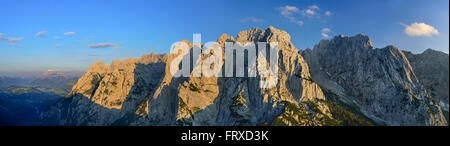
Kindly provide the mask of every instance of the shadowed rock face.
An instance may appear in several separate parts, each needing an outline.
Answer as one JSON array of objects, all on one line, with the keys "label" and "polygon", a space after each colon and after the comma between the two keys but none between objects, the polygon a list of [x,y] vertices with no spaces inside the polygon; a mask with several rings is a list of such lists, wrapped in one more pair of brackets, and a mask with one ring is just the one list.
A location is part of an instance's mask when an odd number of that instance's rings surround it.
[{"label": "shadowed rock face", "polygon": [[[122,61],[114,61],[109,67],[100,62],[94,63],[89,70],[78,82],[67,97],[53,106],[45,113],[41,115],[46,120],[45,124],[60,125],[242,125],[351,125],[355,123],[363,125],[375,124],[379,121],[394,125],[435,125],[446,124],[445,120],[440,119],[440,108],[429,101],[427,96],[420,85],[403,54],[393,47],[373,51],[369,38],[361,35],[357,38],[342,37],[334,42],[323,41],[319,44],[323,49],[314,49],[320,52],[315,54],[310,49],[307,57],[320,56],[315,64],[323,65],[334,77],[321,79],[311,75],[309,66],[290,41],[290,37],[288,33],[270,26],[265,30],[254,28],[241,32],[234,38],[225,34],[220,37],[217,42],[223,47],[225,42],[278,42],[278,80],[275,87],[266,89],[260,87],[260,81],[267,79],[260,76],[254,77],[192,77],[182,77],[174,78],[170,73],[170,65],[175,58],[182,54],[157,55],[153,54],[143,56],[139,59],[129,59]],[[375,90],[361,85],[369,79],[376,84]],[[333,59],[321,59],[328,54],[337,57],[336,53],[343,56]],[[328,74],[325,72],[319,72],[321,67],[313,67],[312,73]],[[205,54],[196,61],[203,63],[209,54]],[[338,47],[343,49],[329,52],[325,49]],[[349,77],[356,74],[362,76],[355,79]],[[356,95],[363,94],[363,98],[359,101]],[[424,116],[420,120],[414,119],[420,114]],[[369,119],[360,110],[373,117]],[[341,118],[350,116],[353,121]],[[193,58],[189,54],[180,57]],[[200,66],[191,68],[191,70],[198,70]],[[220,68],[224,70],[224,64],[219,64]],[[343,65],[342,69],[332,65]],[[432,112],[439,114],[427,113],[428,108]],[[192,43],[184,41],[192,48]],[[252,65],[245,61],[246,66]],[[374,66],[369,63],[379,63]]]},{"label": "shadowed rock face", "polygon": [[420,54],[413,54],[410,52],[404,51],[405,55],[409,60],[418,79],[420,83],[422,83],[432,98],[439,102],[440,106],[445,110],[448,111],[449,95],[449,55],[443,52],[437,51],[431,49],[427,49],[427,50]]},{"label": "shadowed rock face", "polygon": [[374,49],[369,38],[361,34],[353,37],[337,36],[331,40],[326,40],[322,41],[312,50],[306,50],[302,52],[306,59],[311,69],[312,78],[318,82],[318,84],[325,88],[344,96],[360,105],[362,111],[367,115],[373,119],[383,122],[388,125],[446,125],[447,123],[439,106],[430,97],[420,83],[409,62],[401,50],[392,46],[380,49]]}]

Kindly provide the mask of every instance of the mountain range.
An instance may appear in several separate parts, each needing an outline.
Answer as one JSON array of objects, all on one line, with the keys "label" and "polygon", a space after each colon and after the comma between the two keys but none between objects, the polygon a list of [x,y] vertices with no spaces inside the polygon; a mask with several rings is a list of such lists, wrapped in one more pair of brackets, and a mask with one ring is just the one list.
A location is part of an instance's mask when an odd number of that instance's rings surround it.
[{"label": "mountain range", "polygon": [[[132,58],[121,61],[115,60],[108,66],[101,62],[95,62],[73,87],[65,98],[50,106],[48,110],[40,114],[43,125],[136,125],[221,126],[244,126],[265,125],[288,126],[318,126],[347,125],[354,126],[377,125],[395,126],[399,125],[436,126],[448,125],[445,113],[448,118],[448,54],[432,50],[428,50],[421,54],[413,54],[391,46],[383,48],[374,48],[369,37],[361,34],[352,37],[339,35],[329,40],[322,40],[313,49],[299,50],[292,44],[290,36],[287,32],[270,26],[264,30],[253,28],[238,33],[235,38],[224,33],[217,41],[221,46],[224,53],[224,42],[278,42],[278,79],[274,88],[259,88],[262,81],[268,81],[267,77],[196,77],[192,74],[188,77],[174,77],[170,72],[170,65],[179,56],[192,58],[192,54],[155,54],[143,55],[140,59]],[[204,63],[209,54],[202,54],[197,62]],[[223,71],[225,67],[223,63],[218,65]],[[194,44],[183,39],[192,48]],[[199,66],[190,70],[199,70]],[[247,67],[249,61],[245,58]],[[249,72],[256,71],[248,68]]]},{"label": "mountain range", "polygon": [[41,119],[39,115],[42,112],[47,110],[47,108],[59,101],[67,94],[69,93],[72,87],[77,82],[78,78],[75,74],[69,73],[71,75],[67,75],[61,72],[55,71],[47,71],[36,76],[18,77],[4,76],[0,77],[0,125],[40,125]]}]

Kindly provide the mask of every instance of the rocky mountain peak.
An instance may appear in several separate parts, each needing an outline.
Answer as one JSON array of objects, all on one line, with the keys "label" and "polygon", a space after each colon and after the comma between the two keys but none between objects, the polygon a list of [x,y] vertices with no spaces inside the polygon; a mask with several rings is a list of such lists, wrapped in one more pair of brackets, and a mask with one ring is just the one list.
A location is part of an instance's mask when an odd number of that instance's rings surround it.
[{"label": "rocky mountain peak", "polygon": [[138,62],[144,64],[148,64],[158,62],[166,62],[168,58],[167,59],[167,55],[161,54],[156,54],[153,52],[150,54],[145,54],[141,56],[142,57],[138,59]]},{"label": "rocky mountain peak", "polygon": [[289,34],[285,31],[284,30],[280,30],[272,26],[270,26],[264,30],[262,30],[258,28],[252,28],[248,30],[239,32],[236,38],[236,41],[241,42],[268,42],[266,43],[273,42],[278,42],[279,48],[280,49],[291,50],[295,50],[295,49],[294,45],[290,42],[291,39]]},{"label": "rocky mountain peak", "polygon": [[88,72],[91,71],[95,71],[93,72],[97,71],[101,71],[105,70],[107,66],[105,65],[103,61],[97,61],[93,63],[90,67],[88,71]]},{"label": "rocky mountain peak", "polygon": [[428,56],[426,55],[433,56],[448,56],[448,54],[441,51],[434,50],[434,49],[429,48],[425,50],[422,54],[423,55]]},{"label": "rocky mountain peak", "polygon": [[221,44],[223,48],[224,43],[227,42],[233,42],[236,40],[231,36],[230,35],[223,33],[225,34],[222,34],[219,38],[218,40],[217,38],[217,43]]},{"label": "rocky mountain peak", "polygon": [[239,32],[236,38],[236,41],[241,42],[255,42],[260,41],[260,40],[263,36],[264,35],[264,31],[258,28],[255,28],[255,27],[248,30]]},{"label": "rocky mountain peak", "polygon": [[265,37],[263,39],[269,42],[290,42],[291,38],[289,34],[285,31],[284,30],[280,30],[272,26],[269,26],[265,31]]},{"label": "rocky mountain peak", "polygon": [[336,48],[343,48],[362,49],[373,49],[373,46],[371,40],[367,35],[362,34],[358,34],[354,36],[349,36],[339,35],[335,36],[332,40],[324,40],[319,43],[319,46],[323,45],[327,45],[330,44],[336,46]]}]

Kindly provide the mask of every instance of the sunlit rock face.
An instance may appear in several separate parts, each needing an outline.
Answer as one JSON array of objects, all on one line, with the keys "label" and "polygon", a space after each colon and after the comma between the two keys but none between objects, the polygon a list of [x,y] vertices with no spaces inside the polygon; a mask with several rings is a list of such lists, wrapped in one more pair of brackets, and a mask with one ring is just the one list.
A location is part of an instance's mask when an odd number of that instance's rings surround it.
[{"label": "sunlit rock face", "polygon": [[52,107],[47,113],[41,116],[46,117],[52,120],[46,122],[57,122],[47,124],[76,125],[113,125],[115,121],[120,120],[125,117],[133,118],[130,113],[134,113],[157,86],[164,76],[165,62],[168,56],[151,54],[142,56],[139,60],[133,58],[122,61],[113,61],[111,65],[107,66],[100,62],[95,62],[90,68],[85,75],[80,78],[77,83],[63,101],[61,101]]},{"label": "sunlit rock face", "polygon": [[[208,78],[204,77],[200,78],[191,77],[190,80],[183,83],[178,94],[180,98],[177,120],[177,124],[182,125],[250,125],[273,124],[274,119],[284,113],[285,109],[285,101],[297,105],[303,102],[310,102],[317,106],[320,111],[314,111],[310,110],[309,114],[315,115],[308,118],[321,117],[326,117],[331,119],[331,115],[327,106],[321,102],[326,99],[325,98],[319,86],[310,80],[305,80],[311,78],[309,72],[307,64],[299,54],[297,50],[290,41],[290,36],[284,31],[279,30],[269,26],[266,30],[262,30],[255,28],[240,32],[235,39],[225,34],[217,40],[221,45],[225,42],[238,42],[242,43],[253,42],[278,42],[278,80],[275,87],[266,89],[259,87],[260,80],[266,80],[259,76],[255,77],[225,78]],[[284,124],[292,124],[287,119]],[[318,122],[309,124],[321,125]]]},{"label": "sunlit rock face", "polygon": [[[333,41],[323,41],[314,49],[304,53],[308,63],[290,41],[290,35],[286,32],[270,26],[264,30],[254,28],[238,33],[237,38],[224,34],[217,40],[224,54],[224,43],[229,42],[250,43],[259,42],[278,42],[277,61],[278,75],[272,88],[260,88],[261,81],[269,81],[268,78],[259,75],[259,70],[247,70],[258,73],[256,77],[196,77],[193,72],[201,70],[201,66],[192,67],[190,77],[175,77],[171,74],[170,65],[179,57],[193,58],[189,54],[175,53],[166,55],[160,54],[145,55],[138,59],[133,58],[121,61],[113,61],[111,65],[105,65],[101,62],[94,63],[83,77],[81,77],[66,98],[54,105],[45,113],[40,116],[46,120],[43,124],[56,125],[192,125],[218,125],[222,126],[249,125],[281,125],[304,126],[339,125],[376,125],[380,124],[397,125],[439,125],[446,124],[439,107],[431,102],[416,78],[405,56],[395,48],[373,49],[368,37],[360,35],[354,38],[339,36]],[[205,53],[195,61],[202,65],[211,54]],[[219,69],[225,70],[224,62],[227,58],[223,55]],[[192,51],[193,43],[184,40],[188,45]],[[258,58],[258,62],[268,60]],[[247,66],[256,65],[246,62]],[[348,120],[342,117],[351,117]],[[330,48],[343,48],[334,50]]]}]

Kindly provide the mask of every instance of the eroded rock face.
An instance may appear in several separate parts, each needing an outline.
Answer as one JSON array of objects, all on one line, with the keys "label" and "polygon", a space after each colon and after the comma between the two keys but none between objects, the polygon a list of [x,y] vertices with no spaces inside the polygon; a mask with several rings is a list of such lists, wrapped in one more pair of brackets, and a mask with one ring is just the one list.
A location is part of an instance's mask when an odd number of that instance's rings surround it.
[{"label": "eroded rock face", "polygon": [[337,36],[331,40],[323,40],[312,50],[308,50],[302,51],[303,56],[306,58],[311,69],[312,79],[318,82],[319,85],[337,94],[345,97],[346,99],[358,104],[363,112],[372,119],[390,125],[447,125],[439,105],[432,100],[417,78],[415,73],[408,60],[401,50],[392,46],[380,49],[374,49],[369,38],[361,34],[353,37]]}]

